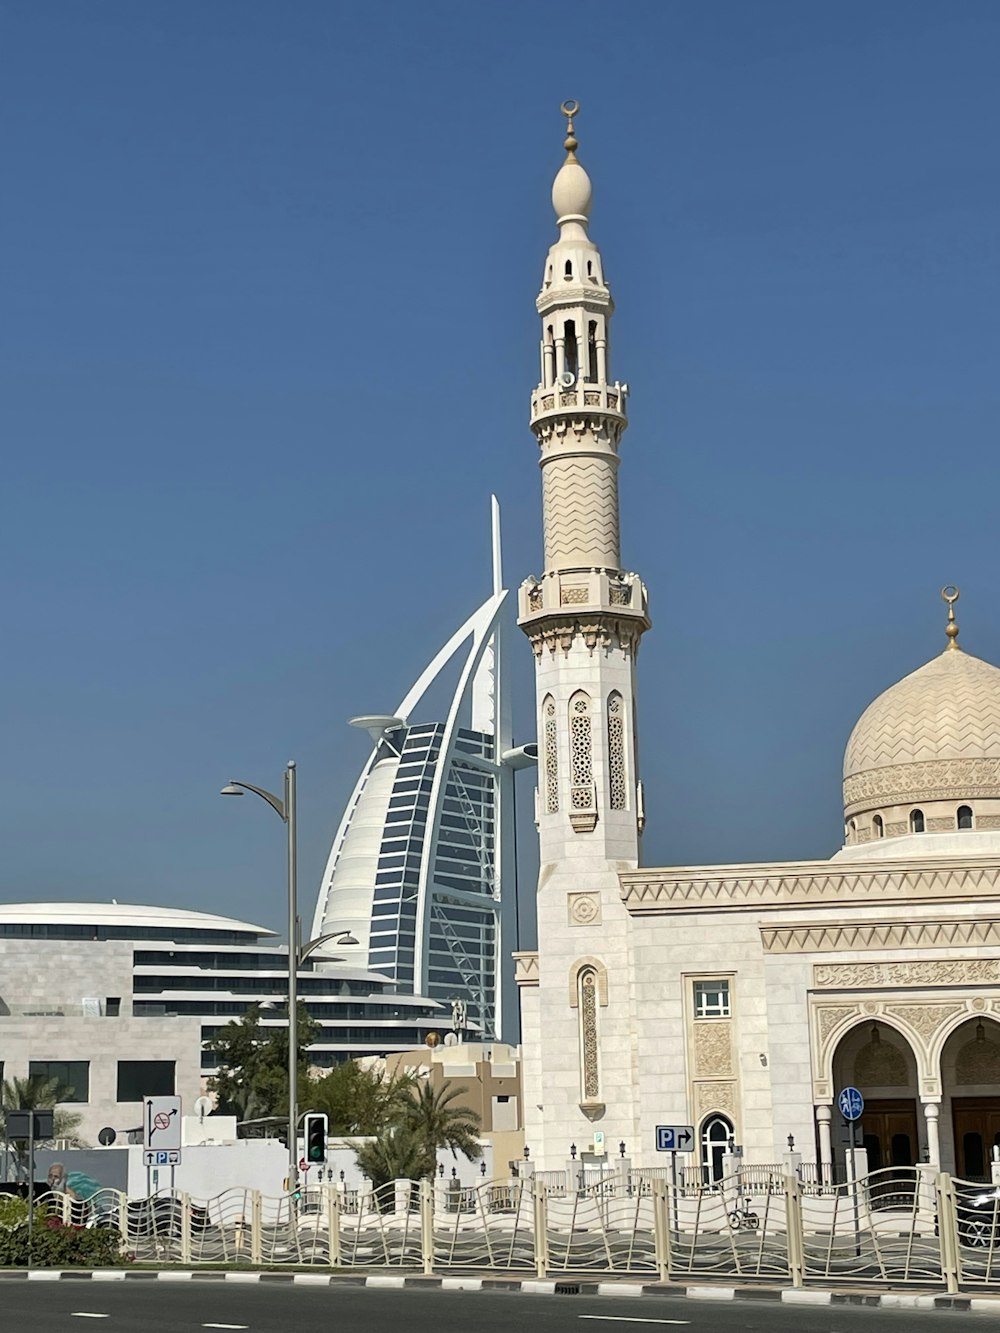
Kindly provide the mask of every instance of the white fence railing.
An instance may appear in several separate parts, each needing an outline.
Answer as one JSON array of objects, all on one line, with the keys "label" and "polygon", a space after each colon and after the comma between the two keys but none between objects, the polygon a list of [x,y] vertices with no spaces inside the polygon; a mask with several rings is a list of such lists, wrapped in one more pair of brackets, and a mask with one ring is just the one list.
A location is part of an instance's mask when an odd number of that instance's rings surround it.
[{"label": "white fence railing", "polygon": [[47,1196],[47,1207],[75,1225],[112,1228],[120,1233],[123,1257],[153,1263],[394,1268],[425,1271],[484,1269],[549,1274],[634,1274],[657,1278],[770,1278],[798,1286],[829,1282],[911,1284],[951,1291],[1000,1285],[1000,1188],[960,1180],[922,1166],[872,1172],[853,1185],[809,1183],[775,1169],[758,1168],[702,1185],[639,1173],[563,1183],[542,1174],[469,1187],[436,1181],[397,1181],[376,1190],[342,1191],[331,1185],[307,1190],[295,1198],[235,1188],[204,1201],[182,1194],[131,1200],[114,1191],[102,1191],[84,1203],[66,1195]]}]

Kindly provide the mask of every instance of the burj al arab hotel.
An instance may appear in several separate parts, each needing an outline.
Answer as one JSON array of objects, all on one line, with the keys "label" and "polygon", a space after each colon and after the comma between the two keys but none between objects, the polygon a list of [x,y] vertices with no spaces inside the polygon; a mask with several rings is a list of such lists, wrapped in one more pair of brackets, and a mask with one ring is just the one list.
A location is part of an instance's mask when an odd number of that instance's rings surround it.
[{"label": "burj al arab hotel", "polygon": [[[366,729],[373,744],[337,831],[322,880],[312,930],[313,937],[348,929],[367,953],[367,967],[396,981],[399,990],[453,1004],[462,1024],[486,1038],[516,1040],[517,1010],[510,953],[516,948],[516,898],[514,770],[536,763],[537,746],[513,748],[506,645],[508,589],[503,588],[498,503],[492,498],[493,589],[490,595],[441,648],[393,713],[351,718],[351,725]],[[421,712],[434,685],[457,668],[457,679],[443,721]]]}]

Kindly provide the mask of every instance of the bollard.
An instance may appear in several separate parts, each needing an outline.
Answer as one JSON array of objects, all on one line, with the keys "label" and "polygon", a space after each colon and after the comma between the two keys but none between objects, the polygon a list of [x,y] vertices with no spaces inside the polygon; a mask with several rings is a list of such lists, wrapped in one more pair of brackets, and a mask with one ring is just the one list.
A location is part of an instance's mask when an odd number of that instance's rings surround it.
[{"label": "bollard", "polygon": [[421,1247],[424,1275],[433,1274],[434,1256],[434,1187],[431,1181],[425,1178],[420,1180],[419,1187],[421,1230]]},{"label": "bollard", "polygon": [[328,1259],[331,1267],[341,1267],[341,1231],[340,1227],[341,1211],[341,1196],[339,1190],[327,1185],[326,1190],[326,1204],[328,1235]]},{"label": "bollard", "polygon": [[805,1268],[805,1252],[802,1207],[802,1185],[796,1174],[785,1174],[784,1179],[784,1189],[786,1220],[787,1255],[791,1285],[798,1288],[804,1286]]},{"label": "bollard", "polygon": [[548,1266],[547,1203],[544,1182],[537,1177],[524,1182],[524,1188],[532,1188],[533,1200],[534,1240],[536,1275],[540,1279],[545,1277]]},{"label": "bollard", "polygon": [[669,1281],[671,1261],[671,1231],[667,1191],[668,1181],[655,1178],[652,1182],[652,1195],[654,1215],[654,1240],[658,1277],[661,1282]]}]

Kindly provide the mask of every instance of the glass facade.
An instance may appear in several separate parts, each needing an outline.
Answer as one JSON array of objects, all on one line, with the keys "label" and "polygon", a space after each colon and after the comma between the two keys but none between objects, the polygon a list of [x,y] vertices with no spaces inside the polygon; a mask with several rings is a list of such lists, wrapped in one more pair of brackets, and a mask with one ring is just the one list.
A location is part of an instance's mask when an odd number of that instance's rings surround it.
[{"label": "glass facade", "polygon": [[[496,809],[498,792],[494,736],[459,728],[447,771],[437,780],[445,734],[444,723],[408,727],[403,739],[375,874],[368,967],[396,980],[408,991],[416,990],[442,1002],[465,1001],[470,1022],[494,1034],[499,891],[496,881]],[[424,978],[417,974],[418,944],[425,950]],[[477,767],[463,756],[485,759],[489,767]]]}]

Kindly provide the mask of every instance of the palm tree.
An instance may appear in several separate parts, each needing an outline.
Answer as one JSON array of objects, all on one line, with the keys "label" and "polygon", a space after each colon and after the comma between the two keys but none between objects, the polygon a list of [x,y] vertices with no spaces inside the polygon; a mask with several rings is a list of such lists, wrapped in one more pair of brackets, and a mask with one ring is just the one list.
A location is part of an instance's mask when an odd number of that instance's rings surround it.
[{"label": "palm tree", "polygon": [[[78,1113],[63,1109],[57,1105],[72,1095],[72,1090],[53,1078],[36,1076],[20,1079],[16,1077],[3,1081],[0,1091],[0,1120],[6,1137],[6,1111],[11,1110],[32,1110],[54,1108],[53,1127],[53,1139],[68,1139],[73,1147],[87,1146],[76,1134],[83,1117]],[[13,1152],[19,1177],[27,1161],[27,1145],[19,1142],[11,1142],[10,1147]]]},{"label": "palm tree", "polygon": [[372,1181],[373,1190],[396,1180],[413,1180],[433,1173],[433,1157],[429,1170],[423,1141],[409,1125],[401,1124],[386,1130],[379,1138],[355,1147],[356,1161],[362,1172]]},{"label": "palm tree", "polygon": [[453,1155],[460,1152],[470,1160],[476,1160],[483,1154],[478,1138],[480,1127],[480,1116],[472,1107],[453,1105],[465,1090],[458,1085],[434,1087],[427,1080],[411,1091],[404,1107],[404,1122],[423,1146],[424,1166],[422,1174],[433,1178],[437,1152],[442,1147],[450,1149]]}]

